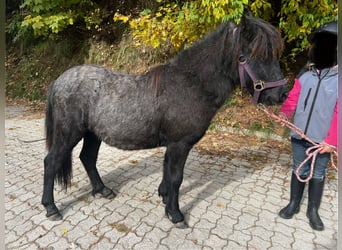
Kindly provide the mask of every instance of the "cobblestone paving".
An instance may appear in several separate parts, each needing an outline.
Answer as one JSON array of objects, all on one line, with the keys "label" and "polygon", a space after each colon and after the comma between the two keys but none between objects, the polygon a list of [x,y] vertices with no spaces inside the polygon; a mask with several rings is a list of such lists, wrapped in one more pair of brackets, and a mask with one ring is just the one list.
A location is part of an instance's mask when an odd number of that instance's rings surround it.
[{"label": "cobblestone paving", "polygon": [[[78,158],[80,145],[75,148],[73,155],[73,173],[72,186],[65,192],[57,185],[55,189],[55,201],[64,217],[62,221],[52,222],[46,219],[45,211],[40,203],[43,184],[43,159],[46,153],[44,141],[35,141],[44,137],[44,119],[29,119],[14,115],[6,118],[5,215],[5,235],[6,249],[179,249],[301,249],[337,249],[337,179],[329,179],[326,183],[320,213],[326,229],[321,232],[311,230],[306,217],[307,195],[305,194],[301,210],[293,219],[285,220],[277,216],[279,209],[288,203],[288,199],[290,155],[276,151],[271,153],[257,147],[235,149],[235,159],[222,156],[203,155],[195,149],[191,151],[185,167],[184,181],[180,190],[180,207],[185,214],[189,229],[176,229],[164,215],[164,207],[157,191],[161,178],[164,148],[139,151],[124,151],[102,145],[99,153],[98,168],[104,182],[118,194],[114,199],[110,200],[92,196],[90,183]],[[262,166],[253,169],[253,162],[243,158],[244,153],[258,150],[267,157]]]}]

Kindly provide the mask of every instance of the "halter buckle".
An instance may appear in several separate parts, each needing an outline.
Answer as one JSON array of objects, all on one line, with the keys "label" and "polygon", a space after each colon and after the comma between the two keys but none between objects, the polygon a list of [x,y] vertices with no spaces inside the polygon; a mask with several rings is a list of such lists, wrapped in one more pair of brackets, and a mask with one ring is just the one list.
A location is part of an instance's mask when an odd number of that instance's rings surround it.
[{"label": "halter buckle", "polygon": [[265,82],[260,80],[257,81],[253,83],[254,87],[254,90],[257,91],[262,91],[265,87]]}]

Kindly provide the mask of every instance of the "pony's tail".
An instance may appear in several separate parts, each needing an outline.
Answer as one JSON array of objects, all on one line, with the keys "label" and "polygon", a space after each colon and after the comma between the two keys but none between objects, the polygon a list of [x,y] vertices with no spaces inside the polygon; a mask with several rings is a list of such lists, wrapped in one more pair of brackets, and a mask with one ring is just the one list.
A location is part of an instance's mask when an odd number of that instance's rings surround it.
[{"label": "pony's tail", "polygon": [[51,98],[52,92],[51,94],[52,90],[53,83],[52,83],[49,88],[47,100],[46,109],[45,123],[46,141],[46,147],[49,152],[50,150],[53,142],[53,138],[54,128],[53,130],[54,124],[54,120],[52,102]]},{"label": "pony's tail", "polygon": [[[55,181],[60,185],[67,191],[67,187],[71,184],[72,172],[72,160],[71,153],[70,153],[63,156],[63,161],[56,164],[52,164],[55,168],[52,170],[56,172],[55,178]],[[49,152],[53,144],[54,133],[56,132],[54,128],[55,128],[55,119],[53,111],[52,96],[53,82],[50,86],[47,100],[46,111],[45,123],[46,139],[46,147]],[[50,161],[52,160],[51,157],[53,156],[50,156]],[[58,166],[56,170],[55,166]],[[61,159],[61,157],[58,158]]]},{"label": "pony's tail", "polygon": [[61,185],[63,189],[67,190],[68,186],[72,185],[71,184],[72,174],[72,159],[71,154],[69,154],[65,156],[65,157],[61,167],[60,167],[56,173],[55,180],[59,186],[60,185]]}]

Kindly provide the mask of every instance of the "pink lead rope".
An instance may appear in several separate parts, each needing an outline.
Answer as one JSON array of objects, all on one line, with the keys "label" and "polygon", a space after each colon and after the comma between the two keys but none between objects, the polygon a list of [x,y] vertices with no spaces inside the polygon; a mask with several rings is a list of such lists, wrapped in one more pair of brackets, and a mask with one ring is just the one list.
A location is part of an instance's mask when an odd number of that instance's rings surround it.
[{"label": "pink lead rope", "polygon": [[[297,127],[292,123],[276,114],[272,111],[268,109],[263,105],[262,104],[258,104],[258,108],[264,112],[270,117],[279,121],[296,133],[309,142],[313,145],[306,150],[306,154],[307,156],[305,160],[298,166],[295,172],[296,175],[298,180],[302,182],[307,182],[312,178],[313,174],[316,157],[319,152],[320,148],[320,145],[314,142],[307,137],[301,129]],[[299,175],[300,170],[306,162],[310,160],[311,158],[312,160],[310,168],[310,174],[306,179],[302,179]],[[333,168],[334,168],[337,172],[338,170],[334,161],[334,157],[337,158],[337,152],[335,149],[330,155],[330,160]]]}]

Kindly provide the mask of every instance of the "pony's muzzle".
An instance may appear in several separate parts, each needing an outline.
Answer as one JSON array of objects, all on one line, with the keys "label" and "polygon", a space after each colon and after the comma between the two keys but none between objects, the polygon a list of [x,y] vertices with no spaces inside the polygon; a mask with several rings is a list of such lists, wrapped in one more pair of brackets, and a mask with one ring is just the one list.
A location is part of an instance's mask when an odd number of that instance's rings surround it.
[{"label": "pony's muzzle", "polygon": [[285,101],[287,99],[288,95],[288,93],[289,93],[287,89],[283,91],[280,96],[280,101],[281,103]]}]

